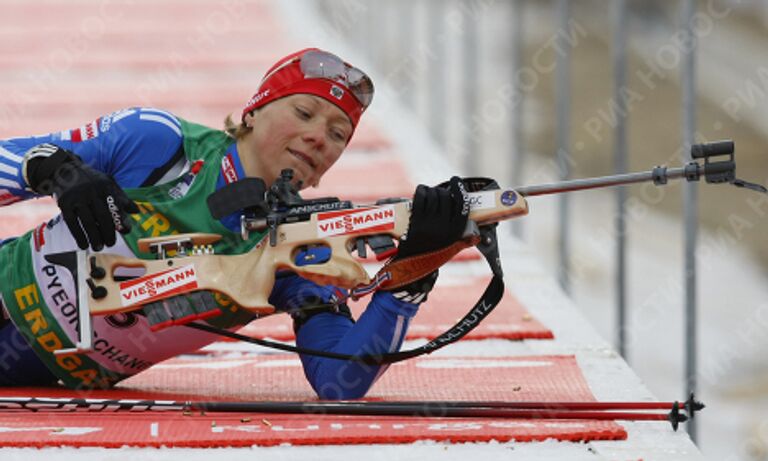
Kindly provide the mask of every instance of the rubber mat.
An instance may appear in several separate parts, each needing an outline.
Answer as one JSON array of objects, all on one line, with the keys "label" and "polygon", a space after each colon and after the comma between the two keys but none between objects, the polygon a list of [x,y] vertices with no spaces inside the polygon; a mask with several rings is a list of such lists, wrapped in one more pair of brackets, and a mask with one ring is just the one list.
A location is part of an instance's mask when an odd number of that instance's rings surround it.
[{"label": "rubber mat", "polygon": [[[482,293],[489,279],[482,277],[472,277],[465,284],[441,285],[440,280],[426,302],[421,308],[409,327],[406,339],[430,339],[444,332],[464,316],[474,304]],[[553,339],[553,333],[532,315],[528,311],[508,290],[496,309],[474,330],[463,339],[477,340],[484,339],[505,339],[512,340],[535,339]],[[286,341],[295,339],[293,332],[291,319],[286,315],[279,314],[252,322],[238,332],[252,337],[261,338],[269,338]],[[369,301],[369,297],[349,303],[356,319],[360,315]]]},{"label": "rubber mat", "polygon": [[[210,447],[293,444],[353,444],[408,443],[420,440],[460,442],[503,441],[538,441],[551,438],[569,441],[626,439],[626,431],[618,424],[610,421],[456,418],[390,417],[211,413],[149,412],[136,413],[50,413],[44,414],[0,413],[0,446],[90,446],[113,447],[125,446]],[[520,401],[595,401],[573,356],[537,356],[530,357],[472,358],[427,357],[393,365],[369,393],[369,400],[495,400]],[[87,397],[96,398],[240,400],[312,400],[315,396],[304,378],[300,363],[294,356],[281,355],[223,359],[219,358],[175,359],[159,365],[126,381],[117,390],[88,392]],[[63,389],[17,388],[0,390],[0,396],[84,396]]]}]

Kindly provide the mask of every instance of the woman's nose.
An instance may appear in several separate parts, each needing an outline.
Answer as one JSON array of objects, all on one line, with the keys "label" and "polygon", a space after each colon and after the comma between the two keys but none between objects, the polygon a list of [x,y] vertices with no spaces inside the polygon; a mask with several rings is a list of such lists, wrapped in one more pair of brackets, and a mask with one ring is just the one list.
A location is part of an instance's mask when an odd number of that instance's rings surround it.
[{"label": "woman's nose", "polygon": [[304,133],[302,137],[306,142],[310,142],[314,144],[318,147],[321,147],[325,142],[325,129],[319,124],[313,124],[308,126]]}]

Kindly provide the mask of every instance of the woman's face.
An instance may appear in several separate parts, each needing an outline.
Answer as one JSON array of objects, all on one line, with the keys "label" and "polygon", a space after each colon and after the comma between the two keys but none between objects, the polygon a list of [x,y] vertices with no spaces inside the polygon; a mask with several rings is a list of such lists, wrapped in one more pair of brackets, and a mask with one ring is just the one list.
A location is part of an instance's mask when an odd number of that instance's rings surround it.
[{"label": "woman's face", "polygon": [[246,116],[245,123],[253,127],[253,131],[245,137],[239,146],[241,159],[247,175],[261,177],[270,186],[280,175],[281,169],[290,168],[294,170],[294,182],[302,181],[302,188],[319,184],[319,180],[325,173],[339,158],[353,132],[353,128],[346,114],[335,105],[319,97],[305,94],[296,94],[279,99]]}]

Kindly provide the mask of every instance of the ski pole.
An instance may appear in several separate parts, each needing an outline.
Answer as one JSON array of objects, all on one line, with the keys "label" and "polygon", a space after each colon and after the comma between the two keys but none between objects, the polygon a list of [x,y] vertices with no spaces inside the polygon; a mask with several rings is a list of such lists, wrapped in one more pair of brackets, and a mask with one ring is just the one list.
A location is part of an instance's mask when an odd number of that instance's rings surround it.
[{"label": "ski pole", "polygon": [[[675,401],[669,413],[654,413],[571,410],[544,408],[519,409],[499,406],[505,402],[479,402],[480,406],[472,402],[430,402],[432,407],[425,407],[425,402],[381,402],[359,401],[321,402],[298,402],[294,401],[276,402],[194,401],[59,398],[22,397],[0,397],[0,412],[94,412],[197,411],[220,412],[298,414],[354,415],[363,416],[404,416],[429,417],[474,418],[568,419],[669,421],[676,431],[679,423],[687,421],[688,417],[680,412],[681,406]],[[442,403],[439,412],[435,412],[436,403]],[[571,402],[593,404],[598,402]]]},{"label": "ski pole", "polygon": [[376,404],[390,406],[415,405],[422,405],[426,411],[433,409],[437,411],[445,407],[458,408],[478,407],[495,408],[543,410],[551,410],[574,411],[578,410],[591,411],[620,410],[671,410],[677,404],[681,410],[686,410],[690,417],[694,417],[695,413],[705,408],[704,404],[696,400],[692,393],[687,400],[670,402],[562,402],[532,401],[515,401],[511,402],[499,401],[449,401],[375,402]]}]

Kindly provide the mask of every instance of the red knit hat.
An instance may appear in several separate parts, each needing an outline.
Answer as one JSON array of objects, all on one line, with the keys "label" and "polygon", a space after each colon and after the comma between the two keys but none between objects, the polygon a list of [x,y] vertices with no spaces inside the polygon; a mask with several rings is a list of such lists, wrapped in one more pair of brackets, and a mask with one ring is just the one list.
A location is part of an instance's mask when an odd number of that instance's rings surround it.
[{"label": "red knit hat", "polygon": [[294,94],[311,94],[325,99],[340,108],[348,117],[355,128],[362,114],[371,102],[374,90],[370,78],[361,71],[351,66],[334,55],[316,48],[308,48],[288,55],[280,60],[267,71],[256,93],[248,102],[242,114],[243,119],[248,113],[282,97]]}]

